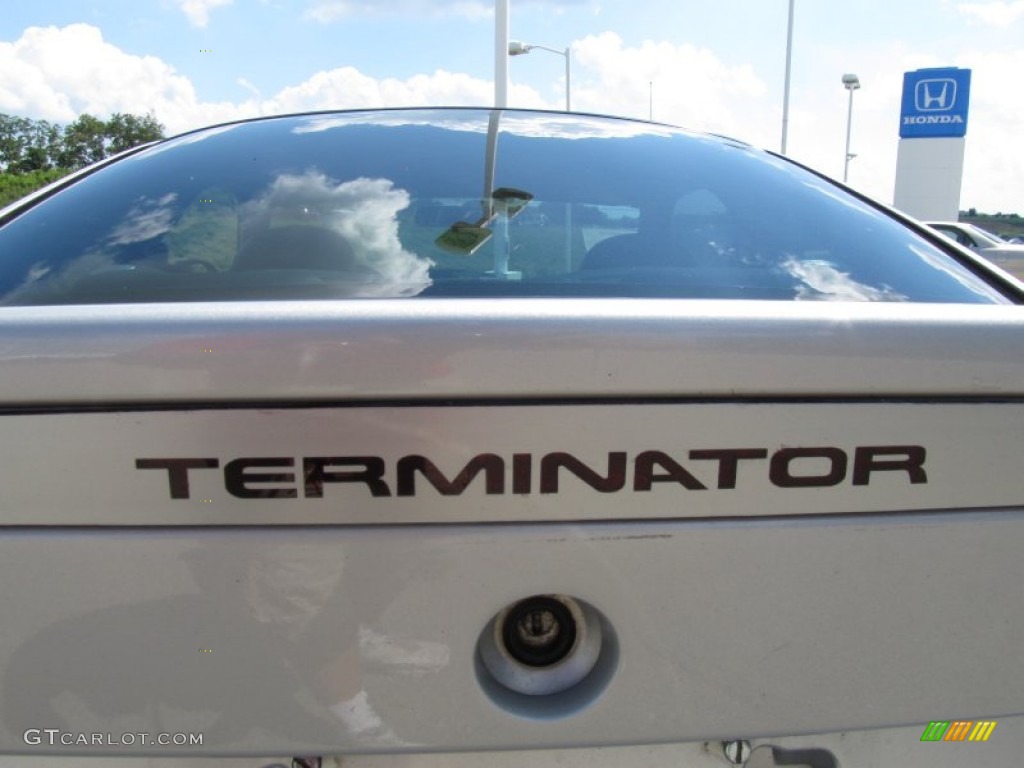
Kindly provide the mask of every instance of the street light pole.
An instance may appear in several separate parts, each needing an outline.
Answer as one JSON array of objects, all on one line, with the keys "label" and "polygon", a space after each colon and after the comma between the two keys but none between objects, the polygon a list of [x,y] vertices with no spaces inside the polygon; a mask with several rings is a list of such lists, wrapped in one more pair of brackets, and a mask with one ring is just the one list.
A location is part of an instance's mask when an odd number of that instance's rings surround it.
[{"label": "street light pole", "polygon": [[535,49],[547,51],[565,57],[565,73],[566,85],[565,94],[566,112],[571,111],[570,93],[571,91],[570,81],[571,73],[571,56],[570,58],[571,49],[567,47],[562,51],[544,46],[538,45],[527,44],[520,41],[510,41],[507,48],[509,56],[514,56],[526,54]]},{"label": "street light pole", "polygon": [[566,110],[567,112],[571,111],[570,98],[570,48],[567,46],[564,52],[565,62],[566,94]]},{"label": "street light pole", "polygon": [[793,31],[794,21],[794,8],[795,0],[789,0],[786,55],[783,109],[782,123],[781,154],[785,155],[787,150],[787,143],[789,112]]},{"label": "street light pole", "polygon": [[508,62],[506,52],[509,46],[508,38],[509,34],[509,0],[497,0],[495,8],[496,15],[495,20],[495,108],[507,108],[508,76]]},{"label": "street light pole", "polygon": [[848,178],[849,162],[857,155],[851,154],[850,149],[852,122],[852,114],[853,94],[855,90],[861,87],[858,77],[854,74],[843,74],[842,81],[844,86],[849,92],[848,115],[846,138],[846,146],[844,160],[844,168],[843,183],[847,183]]}]

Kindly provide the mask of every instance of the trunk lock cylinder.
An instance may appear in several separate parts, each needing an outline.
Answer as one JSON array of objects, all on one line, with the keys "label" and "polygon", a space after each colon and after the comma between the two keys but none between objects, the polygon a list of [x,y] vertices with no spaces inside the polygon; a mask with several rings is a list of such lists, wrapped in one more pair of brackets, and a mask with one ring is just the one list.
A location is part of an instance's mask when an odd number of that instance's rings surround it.
[{"label": "trunk lock cylinder", "polygon": [[609,621],[587,602],[566,595],[548,594],[531,596],[508,605],[487,624],[477,642],[477,673],[481,685],[496,704],[521,716],[549,717],[572,714],[595,699],[610,679],[616,666],[617,646]]},{"label": "trunk lock cylinder", "polygon": [[502,622],[502,641],[509,654],[524,665],[539,668],[548,667],[563,660],[574,647],[577,635],[576,621],[566,604],[553,597],[539,596],[521,601],[508,610]]}]

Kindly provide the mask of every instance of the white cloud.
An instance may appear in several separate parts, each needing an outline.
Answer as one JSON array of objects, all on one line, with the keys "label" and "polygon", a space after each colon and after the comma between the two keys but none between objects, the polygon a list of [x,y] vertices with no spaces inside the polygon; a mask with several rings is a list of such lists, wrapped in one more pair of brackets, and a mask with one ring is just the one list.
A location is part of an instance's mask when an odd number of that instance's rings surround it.
[{"label": "white cloud", "polygon": [[[406,78],[376,78],[351,66],[316,72],[301,82],[264,97],[244,77],[235,81],[249,92],[236,101],[201,100],[191,81],[158,57],[132,55],[103,40],[98,28],[83,23],[65,27],[29,28],[15,42],[0,42],[0,111],[67,124],[85,111],[103,118],[114,112],[153,113],[170,135],[201,126],[254,116],[316,110],[430,105],[490,105],[493,101],[492,81],[442,69]],[[971,106],[961,205],[985,211],[1019,211],[1021,180],[1024,176],[1024,116],[1013,97],[1017,77],[1024,69],[1024,51],[964,53],[953,61],[915,53],[903,45],[869,48],[816,47],[800,53],[806,65],[792,92],[788,149],[795,159],[834,177],[842,177],[848,94],[839,82],[842,72],[853,70],[864,84],[855,97],[850,185],[885,203],[892,201],[898,139],[898,117],[903,71],[950,64],[973,69]],[[745,63],[724,61],[706,48],[651,41],[629,47],[618,35],[608,32],[573,42],[573,105],[576,110],[644,118],[648,115],[649,82],[653,82],[654,120],[727,135],[764,147],[778,149],[781,119],[781,82],[768,85]],[[544,94],[515,82],[518,65],[513,65],[509,104],[519,107],[560,108],[565,86],[555,66]]]},{"label": "white cloud", "polygon": [[103,118],[114,112],[153,113],[172,133],[203,125],[255,114],[255,103],[200,102],[191,81],[157,57],[132,55],[103,40],[100,30],[88,24],[74,24],[64,27],[30,27],[13,43],[0,42],[0,70],[6,74],[0,84],[0,111],[66,123],[85,111]]},{"label": "white cloud", "polygon": [[972,68],[970,107],[966,145],[962,200],[964,207],[975,207],[988,212],[1004,211],[1022,213],[1021,182],[1024,177],[1024,149],[1019,138],[1024,134],[1024,115],[1013,98],[1019,87],[1019,76],[1024,70],[1024,49],[1006,53],[981,53],[956,60],[956,66]]},{"label": "white cloud", "polygon": [[[67,124],[85,111],[103,118],[115,112],[153,113],[171,135],[197,127],[248,117],[323,109],[433,105],[487,105],[493,102],[493,84],[487,80],[441,70],[404,79],[376,79],[350,66],[316,73],[304,81],[263,100],[258,94],[258,89],[242,77],[235,81],[253,95],[236,102],[201,101],[190,80],[157,57],[132,55],[103,40],[100,30],[85,23],[63,27],[29,28],[14,43],[0,43],[0,70],[9,75],[0,81],[0,111]],[[531,88],[514,85],[509,94],[519,105],[538,107],[550,106]]]},{"label": "white cloud", "polygon": [[243,77],[236,78],[236,83],[244,89],[250,92],[256,99],[262,98],[262,95],[259,89],[247,79]]},{"label": "white cloud", "polygon": [[178,4],[187,17],[190,23],[198,27],[206,27],[209,20],[209,12],[216,7],[230,5],[234,0],[177,0]]},{"label": "white cloud", "polygon": [[[491,81],[474,78],[469,75],[438,70],[429,75],[416,75],[404,80],[392,78],[378,79],[368,76],[351,66],[316,73],[301,84],[284,89],[262,105],[265,113],[288,113],[306,110],[345,108],[408,106],[477,106],[493,103],[493,85]],[[513,86],[511,96],[520,104],[535,107],[546,106],[538,94],[530,88]]]},{"label": "white cloud", "polygon": [[749,65],[729,66],[709,50],[666,42],[645,41],[639,46],[627,47],[614,31],[576,41],[572,47],[573,62],[579,71],[573,77],[572,100],[574,109],[643,118],[649,117],[652,100],[654,119],[704,131],[724,132],[753,143],[764,144],[767,140],[762,121],[756,118],[767,108],[768,88]]},{"label": "white cloud", "polygon": [[1008,27],[1024,16],[1024,0],[1015,0],[1008,2],[999,0],[992,2],[958,4],[957,10],[968,17],[973,21],[988,25],[1000,27]]}]

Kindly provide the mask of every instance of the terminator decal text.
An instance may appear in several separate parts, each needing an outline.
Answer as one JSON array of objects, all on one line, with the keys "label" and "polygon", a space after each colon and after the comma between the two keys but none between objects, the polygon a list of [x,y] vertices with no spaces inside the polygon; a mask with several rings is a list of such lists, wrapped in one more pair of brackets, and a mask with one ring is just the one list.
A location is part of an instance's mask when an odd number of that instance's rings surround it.
[{"label": "terminator decal text", "polygon": [[770,484],[779,488],[822,488],[842,485],[867,486],[881,473],[894,473],[912,484],[928,483],[923,445],[867,445],[848,451],[835,446],[787,447],[770,452],[762,448],[689,450],[686,465],[664,451],[646,450],[632,456],[624,451],[610,451],[604,464],[598,468],[569,453],[514,453],[508,458],[492,453],[475,454],[452,478],[433,461],[423,455],[406,455],[391,464],[383,456],[245,457],[222,460],[218,458],[136,458],[136,469],[165,471],[171,499],[190,499],[190,473],[222,468],[225,491],[237,498],[323,498],[327,484],[362,484],[373,497],[409,497],[418,495],[427,483],[441,496],[461,495],[480,474],[486,495],[558,494],[567,475],[601,493],[650,491],[655,484],[676,484],[686,490],[734,489],[743,478],[765,470]]}]

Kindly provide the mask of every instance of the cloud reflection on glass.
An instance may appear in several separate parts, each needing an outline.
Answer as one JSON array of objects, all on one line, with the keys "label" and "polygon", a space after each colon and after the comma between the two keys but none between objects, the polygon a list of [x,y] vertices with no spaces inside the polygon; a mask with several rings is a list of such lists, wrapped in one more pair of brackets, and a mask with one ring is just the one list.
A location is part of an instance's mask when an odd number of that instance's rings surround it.
[{"label": "cloud reflection on glass", "polygon": [[[262,195],[241,206],[242,221],[266,223],[274,219],[291,221],[296,235],[293,249],[281,250],[276,261],[281,268],[300,265],[309,254],[300,253],[303,244],[298,234],[309,229],[326,230],[340,236],[335,267],[359,275],[369,271],[376,279],[359,286],[359,296],[414,296],[431,284],[429,273],[432,262],[403,248],[399,235],[397,214],[411,204],[408,192],[398,188],[388,179],[359,178],[337,183],[318,170],[311,169],[301,174],[282,174],[276,177]],[[261,230],[259,237],[264,237],[266,230]]]}]

